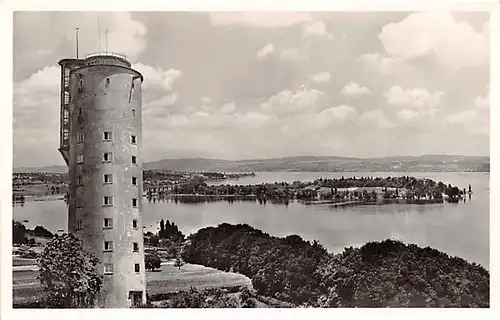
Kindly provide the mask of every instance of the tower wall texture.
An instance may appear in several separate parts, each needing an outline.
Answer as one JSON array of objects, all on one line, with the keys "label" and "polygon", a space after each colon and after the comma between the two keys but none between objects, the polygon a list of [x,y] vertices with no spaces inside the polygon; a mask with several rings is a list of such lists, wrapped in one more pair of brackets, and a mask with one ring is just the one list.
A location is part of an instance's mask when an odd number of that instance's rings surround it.
[{"label": "tower wall texture", "polygon": [[[141,112],[142,96],[141,86],[143,77],[134,70],[122,65],[87,65],[71,72],[70,85],[70,110],[71,118],[69,162],[69,209],[68,230],[82,239],[84,244],[101,262],[98,266],[99,273],[103,274],[104,280],[103,292],[98,301],[99,307],[130,307],[132,303],[130,292],[136,292],[136,299],[145,304],[146,298],[146,290],[142,219],[142,159],[140,154],[142,142],[142,116]],[[111,203],[105,204],[104,197],[112,197]],[[105,161],[104,153],[111,153],[111,158]],[[105,249],[105,243],[110,241],[112,248]],[[105,175],[111,176],[111,181],[105,181]],[[112,137],[105,137],[105,132],[110,132]],[[136,164],[132,163],[132,156],[136,156]],[[135,264],[140,264],[137,272]]]}]

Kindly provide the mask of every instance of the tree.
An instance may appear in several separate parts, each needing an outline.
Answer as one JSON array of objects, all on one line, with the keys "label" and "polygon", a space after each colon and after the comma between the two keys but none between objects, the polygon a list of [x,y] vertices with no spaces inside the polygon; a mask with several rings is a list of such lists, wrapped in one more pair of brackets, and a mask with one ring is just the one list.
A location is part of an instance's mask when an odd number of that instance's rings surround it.
[{"label": "tree", "polygon": [[180,256],[177,256],[176,260],[174,264],[175,267],[178,267],[179,271],[180,269],[184,264],[184,263],[181,258]]},{"label": "tree", "polygon": [[13,225],[13,243],[16,244],[21,244],[25,241],[27,232],[26,228],[21,222],[17,221],[12,221]]},{"label": "tree", "polygon": [[46,245],[37,262],[40,269],[39,279],[42,285],[48,308],[77,308],[94,307],[97,296],[101,290],[103,281],[102,277],[98,272],[96,267],[99,262],[99,260],[83,247],[81,240],[71,234],[65,234],[61,236],[56,236],[50,241]]},{"label": "tree", "polygon": [[149,270],[154,271],[154,269],[160,269],[161,267],[161,260],[157,253],[153,253],[155,254],[147,254],[145,257],[145,266],[146,270]]},{"label": "tree", "polygon": [[161,219],[160,224],[160,229],[159,236],[162,237],[165,229],[165,226],[164,221],[165,220]]}]

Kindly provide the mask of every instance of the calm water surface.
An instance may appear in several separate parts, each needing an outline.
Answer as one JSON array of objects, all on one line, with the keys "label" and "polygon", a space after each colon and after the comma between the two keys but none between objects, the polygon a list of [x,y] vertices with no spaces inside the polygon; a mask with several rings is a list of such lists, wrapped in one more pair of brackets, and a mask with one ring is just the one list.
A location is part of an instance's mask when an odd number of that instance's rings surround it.
[{"label": "calm water surface", "polygon": [[[272,235],[281,236],[297,234],[308,240],[318,239],[330,252],[340,252],[344,247],[361,245],[368,241],[396,238],[408,243],[415,243],[421,246],[429,246],[480,264],[489,269],[489,173],[410,173],[411,176],[426,177],[463,188],[471,184],[474,192],[470,201],[454,204],[366,206],[342,208],[334,208],[328,205],[317,205],[305,206],[299,203],[291,202],[288,206],[268,203],[260,206],[257,202],[235,202],[231,204],[226,202],[187,204],[176,203],[168,201],[151,203],[144,199],[143,204],[144,225],[151,231],[157,231],[159,219],[174,221],[183,233],[189,234],[207,226],[214,226],[223,222],[234,223],[247,223]],[[42,225],[52,231],[67,228],[67,207],[63,201],[44,201],[42,202],[27,202],[22,206],[16,205],[13,209],[14,220],[30,220],[26,225],[31,228],[37,225]],[[404,173],[331,173],[301,172],[266,172],[234,181],[217,183],[246,184],[281,181],[292,182],[296,180],[308,181],[323,177],[396,176]]]}]

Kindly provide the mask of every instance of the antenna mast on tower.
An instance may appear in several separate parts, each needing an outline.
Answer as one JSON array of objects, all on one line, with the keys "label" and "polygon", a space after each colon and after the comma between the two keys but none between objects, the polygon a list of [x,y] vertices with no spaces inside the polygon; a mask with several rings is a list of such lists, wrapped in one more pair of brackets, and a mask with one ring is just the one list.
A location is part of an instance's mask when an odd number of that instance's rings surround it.
[{"label": "antenna mast on tower", "polygon": [[100,44],[100,28],[99,13],[97,13],[97,25],[98,41],[98,51],[102,50],[101,49]]},{"label": "antenna mast on tower", "polygon": [[107,27],[105,30],[105,51],[107,54],[108,50],[108,33],[109,31]]},{"label": "antenna mast on tower", "polygon": [[78,60],[79,56],[79,49],[78,44],[79,46],[78,40],[79,42],[78,34],[79,28],[76,28],[76,57]]}]

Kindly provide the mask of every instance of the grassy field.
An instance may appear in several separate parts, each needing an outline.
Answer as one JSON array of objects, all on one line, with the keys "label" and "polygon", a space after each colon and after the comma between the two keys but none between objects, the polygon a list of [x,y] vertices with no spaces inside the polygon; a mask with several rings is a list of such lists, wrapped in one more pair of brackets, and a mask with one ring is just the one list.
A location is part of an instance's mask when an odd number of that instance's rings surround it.
[{"label": "grassy field", "polygon": [[13,257],[12,264],[12,266],[25,266],[32,265],[36,264],[36,261],[33,259],[26,259],[17,257]]},{"label": "grassy field", "polygon": [[[148,294],[152,294],[181,291],[188,290],[192,287],[199,289],[223,287],[230,286],[251,285],[250,279],[240,274],[224,272],[198,265],[186,264],[179,269],[173,266],[173,262],[169,262],[163,265],[159,271],[149,271],[146,273],[147,289]],[[33,301],[42,294],[41,287],[37,279],[38,271],[15,271],[13,274],[13,303],[18,304]]]}]

